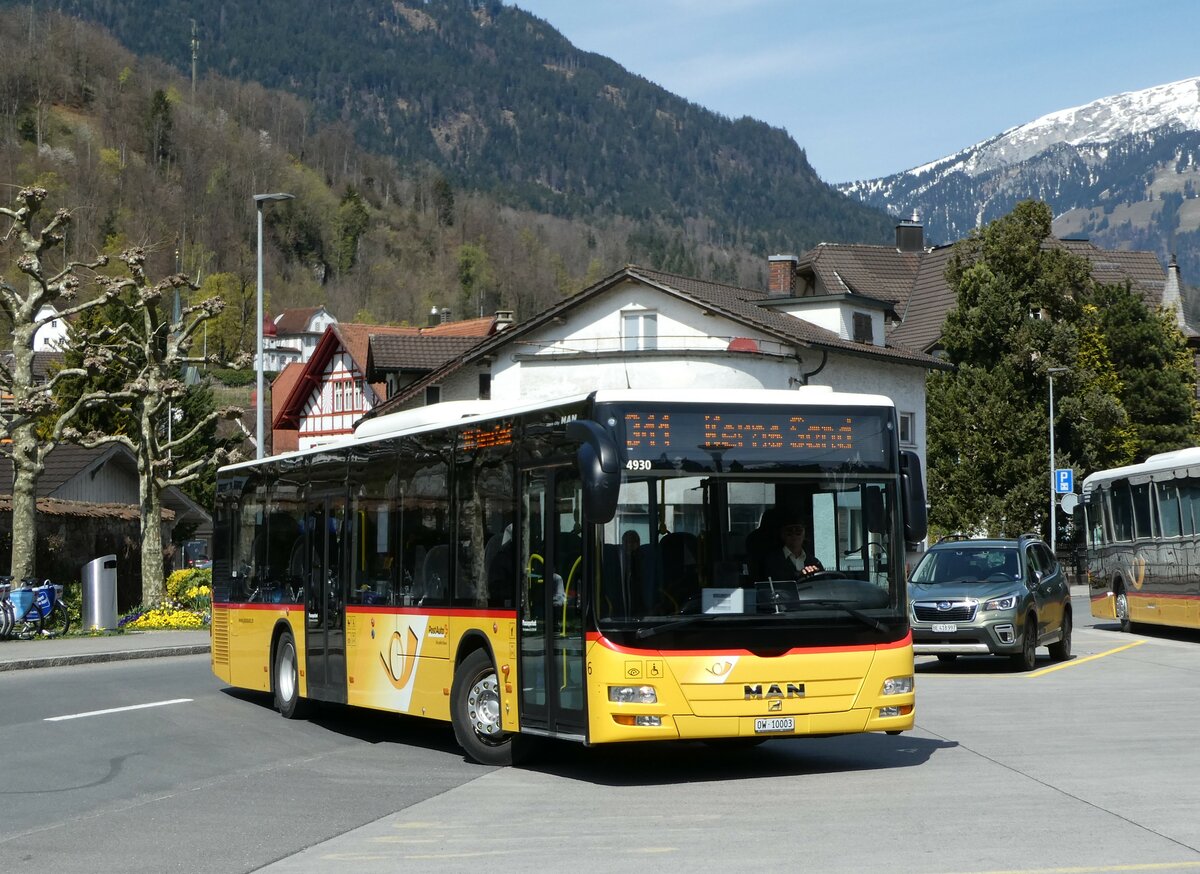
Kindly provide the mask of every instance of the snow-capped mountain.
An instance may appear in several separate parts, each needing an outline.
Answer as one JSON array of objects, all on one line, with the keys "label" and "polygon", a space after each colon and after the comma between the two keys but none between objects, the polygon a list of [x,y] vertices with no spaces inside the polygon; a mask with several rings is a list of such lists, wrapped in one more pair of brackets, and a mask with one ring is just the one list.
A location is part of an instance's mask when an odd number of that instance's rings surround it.
[{"label": "snow-capped mountain", "polygon": [[946,157],[892,176],[838,185],[840,191],[903,218],[916,213],[925,225],[927,240],[952,243],[977,226],[1007,213],[1018,201],[1034,197],[1048,202],[1056,214],[1055,229],[1060,236],[1085,236],[1103,247],[1152,249],[1165,259],[1177,251],[1185,282],[1200,284],[1200,88],[1200,77],[1125,93],[1049,114]]}]

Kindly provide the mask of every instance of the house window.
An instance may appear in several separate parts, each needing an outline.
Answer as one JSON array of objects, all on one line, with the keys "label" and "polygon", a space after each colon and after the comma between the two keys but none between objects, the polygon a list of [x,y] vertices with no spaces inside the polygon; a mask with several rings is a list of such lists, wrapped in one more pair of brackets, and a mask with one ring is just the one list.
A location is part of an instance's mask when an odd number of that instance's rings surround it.
[{"label": "house window", "polygon": [[341,381],[333,382],[333,408],[334,412],[341,412],[343,408],[343,384]]},{"label": "house window", "polygon": [[899,415],[899,444],[906,446],[910,446],[915,445],[914,426],[915,415],[910,412],[901,412]]},{"label": "house window", "polygon": [[487,400],[491,398],[491,372],[478,373],[478,398],[482,400]]},{"label": "house window", "polygon": [[874,344],[873,336],[872,321],[869,313],[854,312],[853,315],[852,328],[853,326],[853,341],[861,343]]},{"label": "house window", "polygon": [[639,310],[622,313],[622,335],[624,351],[652,350],[657,348],[657,331],[656,312]]},{"label": "house window", "polygon": [[1032,307],[1029,311],[1029,318],[1036,320],[1048,320],[1050,317],[1049,311],[1044,308]]},{"label": "house window", "polygon": [[440,386],[428,386],[425,391],[425,405],[431,405],[436,404],[440,402]]}]

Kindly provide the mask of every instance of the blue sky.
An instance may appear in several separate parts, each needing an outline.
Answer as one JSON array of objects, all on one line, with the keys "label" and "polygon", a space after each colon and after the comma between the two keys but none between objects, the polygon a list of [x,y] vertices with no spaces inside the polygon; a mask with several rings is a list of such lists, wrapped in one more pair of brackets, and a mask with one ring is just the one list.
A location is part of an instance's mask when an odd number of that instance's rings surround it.
[{"label": "blue sky", "polygon": [[719,0],[505,0],[549,22],[579,48],[602,54],[674,93],[731,118],[750,116],[789,131],[823,180],[837,182],[888,175],[936,159],[1039,116],[1107,96],[1200,75],[1200,61],[1189,44],[1200,31],[1200,2],[1187,0]]}]

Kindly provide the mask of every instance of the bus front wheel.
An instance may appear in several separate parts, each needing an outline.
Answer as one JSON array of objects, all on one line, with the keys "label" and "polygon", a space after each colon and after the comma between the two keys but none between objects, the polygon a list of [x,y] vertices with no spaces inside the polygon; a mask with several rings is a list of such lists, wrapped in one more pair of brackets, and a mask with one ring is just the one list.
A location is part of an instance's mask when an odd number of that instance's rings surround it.
[{"label": "bus front wheel", "polygon": [[513,736],[504,732],[501,726],[501,706],[497,673],[491,659],[484,650],[476,650],[466,657],[456,670],[451,687],[451,718],[456,740],[470,758],[483,765],[511,765],[513,760]]},{"label": "bus front wheel", "polygon": [[290,631],[285,631],[280,636],[276,645],[273,661],[272,683],[275,707],[284,718],[293,719],[301,718],[307,714],[308,704],[299,694],[299,683],[298,656],[294,638]]}]

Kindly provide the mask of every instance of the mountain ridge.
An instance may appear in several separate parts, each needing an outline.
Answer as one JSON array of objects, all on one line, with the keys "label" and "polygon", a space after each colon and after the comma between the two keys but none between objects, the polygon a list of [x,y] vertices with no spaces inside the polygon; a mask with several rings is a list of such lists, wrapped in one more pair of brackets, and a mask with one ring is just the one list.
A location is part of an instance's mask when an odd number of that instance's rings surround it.
[{"label": "mountain ridge", "polygon": [[941,158],[892,175],[836,185],[840,191],[896,215],[917,215],[925,225],[928,240],[945,244],[966,236],[971,230],[1010,211],[1022,199],[1046,200],[1055,214],[1054,231],[1061,236],[1084,236],[1103,248],[1153,250],[1164,264],[1176,254],[1185,281],[1200,282],[1200,93],[1200,76],[1135,91],[1129,91],[1047,114]]},{"label": "mountain ridge", "polygon": [[616,215],[667,222],[700,242],[755,251],[803,250],[827,239],[883,243],[893,234],[891,218],[837,192],[815,174],[803,149],[783,130],[749,118],[729,119],[674,95],[603,56],[576,48],[546,21],[497,0],[338,0],[262,0],[254,4],[221,4],[216,11],[201,0],[58,0],[55,9],[105,27],[131,51],[164,59],[182,72],[190,67],[191,20],[197,21],[203,70],[284,89],[312,102],[318,115],[345,125],[361,146],[405,163],[427,162],[448,175],[455,185],[487,192],[512,205],[562,216]]}]

